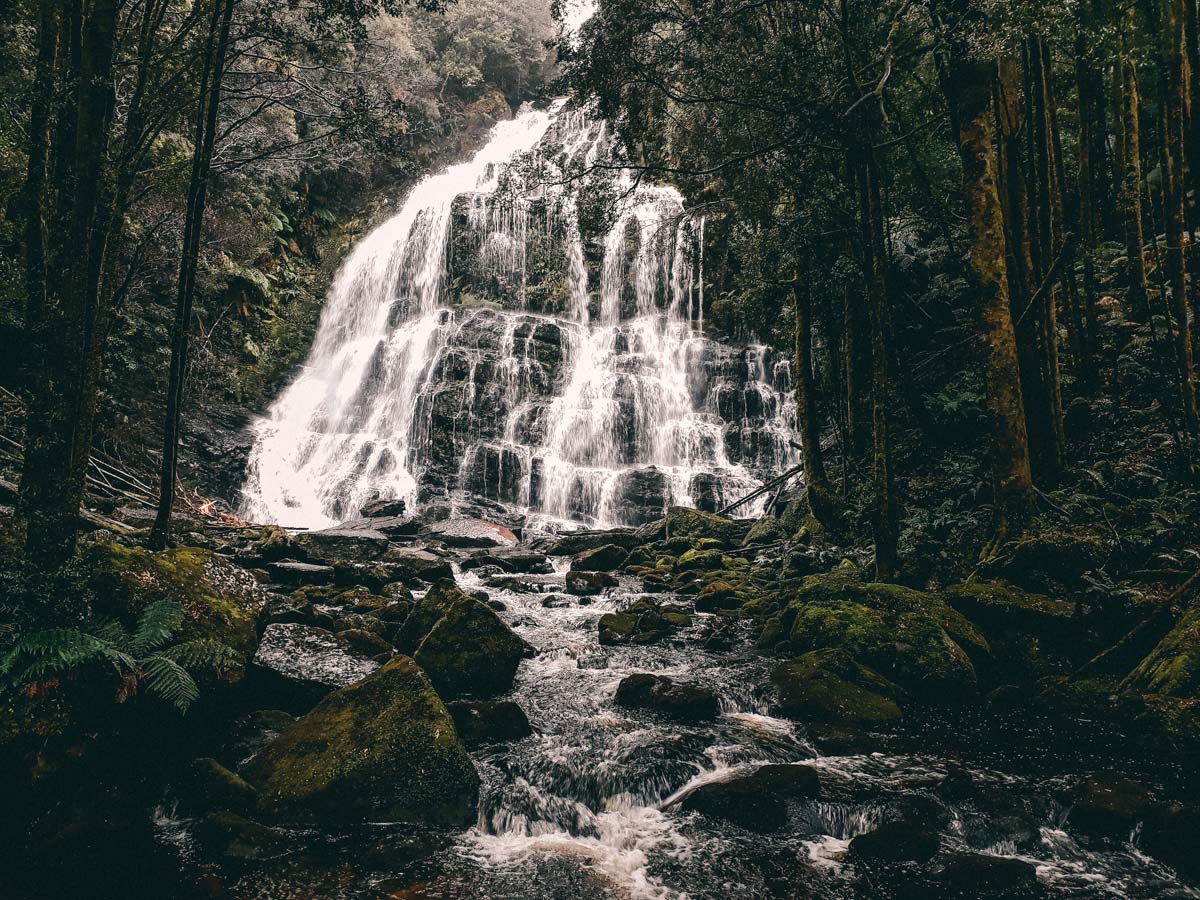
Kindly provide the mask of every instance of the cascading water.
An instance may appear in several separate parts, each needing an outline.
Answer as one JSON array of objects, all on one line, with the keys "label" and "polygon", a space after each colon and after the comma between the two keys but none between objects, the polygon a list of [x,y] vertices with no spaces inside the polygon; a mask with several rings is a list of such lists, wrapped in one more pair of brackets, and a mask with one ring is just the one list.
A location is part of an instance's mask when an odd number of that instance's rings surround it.
[{"label": "cascading water", "polygon": [[621,198],[614,221],[596,227],[585,174],[609,143],[605,127],[559,104],[500,123],[475,158],[417,184],[396,215],[358,244],[335,278],[308,362],[259,424],[244,493],[243,513],[249,518],[309,528],[335,524],[375,497],[403,497],[413,505],[607,525],[641,523],[674,504],[715,508],[754,488],[794,460],[788,364],[763,348],[733,349],[703,336],[702,220],[688,215],[676,190],[637,183],[623,172],[606,186]]}]

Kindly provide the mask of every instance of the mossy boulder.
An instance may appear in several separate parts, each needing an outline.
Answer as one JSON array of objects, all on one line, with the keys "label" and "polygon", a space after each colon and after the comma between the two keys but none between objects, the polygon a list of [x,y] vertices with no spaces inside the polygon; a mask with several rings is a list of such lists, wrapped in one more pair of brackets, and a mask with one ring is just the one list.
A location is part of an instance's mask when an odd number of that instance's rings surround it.
[{"label": "mossy boulder", "polygon": [[858,663],[839,647],[810,652],[775,669],[771,677],[779,691],[780,709],[784,715],[806,721],[876,726],[900,720],[902,712],[896,701],[902,693],[898,687],[876,672]]},{"label": "mossy boulder", "polygon": [[638,644],[649,644],[658,642],[670,636],[680,629],[691,625],[691,618],[678,607],[660,606],[650,598],[644,596],[622,612],[604,614],[598,622],[599,642],[603,645]]},{"label": "mossy boulder", "polygon": [[1125,679],[1122,688],[1142,694],[1160,695],[1181,699],[1194,699],[1200,696],[1200,604],[1193,604],[1174,626],[1142,660]]},{"label": "mossy boulder", "polygon": [[362,681],[332,693],[255,757],[245,769],[246,778],[258,787],[260,808],[271,813],[345,821],[382,817],[390,820],[443,825],[465,825],[474,819],[480,779],[457,734],[453,720],[427,676],[412,659],[399,656]]},{"label": "mossy boulder", "polygon": [[[207,639],[218,641],[239,651],[248,661],[257,649],[257,619],[267,595],[248,571],[207,550],[190,547],[181,547],[157,553],[112,542],[96,542],[86,549],[83,561],[99,615],[115,617],[132,626],[146,606],[161,600],[176,601],[185,611],[185,618],[175,637],[180,641]],[[223,679],[228,682],[240,681],[244,674],[244,665],[225,671]]]},{"label": "mossy boulder", "polygon": [[748,547],[775,543],[787,540],[790,533],[782,521],[774,516],[764,516],[753,524],[743,542],[743,546]]},{"label": "mossy boulder", "polygon": [[427,673],[441,695],[447,698],[496,696],[510,689],[521,660],[532,655],[533,649],[512,631],[487,604],[465,593],[450,580],[440,582],[416,603],[396,637],[396,644],[402,652],[411,653],[414,659]]},{"label": "mossy boulder", "polygon": [[961,699],[973,694],[977,686],[976,662],[987,663],[991,650],[986,640],[970,622],[939,597],[896,585],[859,582],[851,570],[836,570],[830,574],[808,577],[770,631],[772,637],[786,636],[785,646],[797,653],[838,647],[908,692],[934,700]]},{"label": "mossy boulder", "polygon": [[685,507],[672,507],[665,517],[641,526],[635,533],[639,543],[652,543],[657,541],[682,539],[694,545],[705,538],[712,539],[722,546],[735,546],[738,542],[744,526],[724,517]]},{"label": "mossy boulder", "polygon": [[1102,565],[1109,551],[1105,542],[1095,532],[1084,529],[1060,529],[1046,528],[1031,532],[1007,544],[982,567],[987,576],[1004,578],[1027,590],[1053,593],[1082,586],[1082,576]]}]

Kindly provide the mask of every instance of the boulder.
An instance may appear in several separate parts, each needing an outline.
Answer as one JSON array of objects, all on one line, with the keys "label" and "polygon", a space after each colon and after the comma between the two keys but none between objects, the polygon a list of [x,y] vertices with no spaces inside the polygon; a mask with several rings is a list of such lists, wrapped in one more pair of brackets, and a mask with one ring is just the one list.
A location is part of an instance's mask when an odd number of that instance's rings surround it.
[{"label": "boulder", "polygon": [[480,519],[453,518],[447,520],[426,525],[423,529],[424,534],[451,547],[463,548],[482,547],[514,547],[518,542],[516,535],[509,529],[496,523]]},{"label": "boulder", "polygon": [[513,574],[550,574],[554,570],[546,555],[537,551],[516,547],[506,548],[485,549],[475,552],[460,563],[461,569],[465,571],[486,566],[493,566],[506,573]]},{"label": "boulder", "polygon": [[615,545],[629,551],[639,544],[634,531],[631,527],[605,530],[582,530],[561,534],[545,549],[548,554],[554,556],[571,556],[606,545]]},{"label": "boulder", "polygon": [[379,499],[369,502],[360,508],[359,514],[364,518],[391,517],[403,516],[406,509],[406,501],[400,497],[392,499]]},{"label": "boulder", "polygon": [[1035,865],[1024,860],[981,853],[958,853],[948,860],[938,878],[942,891],[941,895],[949,900],[973,900],[977,898],[1003,898],[1007,900],[1020,900],[1039,896],[1041,890],[1037,877]]},{"label": "boulder", "polygon": [[638,543],[644,544],[669,539],[685,539],[694,544],[705,538],[713,539],[723,546],[736,546],[743,530],[741,525],[724,517],[684,507],[672,507],[666,516],[638,528],[635,533]]},{"label": "boulder", "polygon": [[379,635],[359,627],[336,631],[336,636],[343,641],[355,652],[364,656],[374,658],[382,654],[389,654],[393,652],[393,647]]},{"label": "boulder", "polygon": [[337,560],[361,562],[379,560],[388,549],[389,539],[385,534],[376,530],[341,527],[301,533],[293,539],[309,558],[324,562]]},{"label": "boulder", "polygon": [[927,862],[937,854],[941,845],[941,839],[937,833],[916,828],[907,822],[894,821],[885,823],[874,830],[852,838],[849,847],[851,857],[868,864],[914,862]]},{"label": "boulder", "polygon": [[765,833],[780,830],[787,825],[787,801],[817,798],[821,784],[815,770],[806,765],[765,765],[748,775],[739,776],[723,781],[706,783],[687,794],[680,805],[683,810],[698,812],[708,817],[725,820],[751,831]]},{"label": "boulder", "polygon": [[354,651],[348,642],[323,629],[305,624],[280,624],[268,625],[253,660],[255,677],[264,693],[277,700],[287,709],[303,712],[331,691],[355,682],[376,670],[380,665],[369,658]]},{"label": "boulder", "polygon": [[416,603],[396,637],[397,645],[402,652],[409,653],[426,672],[441,695],[447,698],[467,696],[489,697],[509,691],[521,660],[532,655],[532,648],[511,630],[488,605],[466,594],[451,581],[445,580],[440,582]]},{"label": "boulder", "polygon": [[765,625],[759,645],[778,650],[785,647],[798,655],[813,650],[841,648],[863,665],[912,694],[933,702],[945,703],[974,697],[977,685],[976,662],[986,664],[991,660],[989,643],[965,617],[948,606],[940,597],[892,584],[860,583],[852,570],[839,569],[830,573],[806,578],[783,613]]},{"label": "boulder", "polygon": [[622,679],[616,691],[615,702],[619,707],[648,709],[683,722],[703,722],[716,718],[720,710],[719,701],[715,693],[708,689],[690,684],[675,683],[669,677],[637,672]]},{"label": "boulder", "polygon": [[743,542],[743,546],[748,547],[777,543],[786,540],[790,535],[787,528],[780,519],[774,516],[763,516],[752,525]]},{"label": "boulder", "polygon": [[405,582],[414,579],[430,583],[453,577],[453,570],[448,560],[427,550],[418,548],[392,548],[384,556],[384,562],[400,565],[406,570]]},{"label": "boulder", "polygon": [[267,570],[273,580],[278,584],[300,586],[330,584],[334,579],[336,570],[331,566],[309,563],[285,559],[268,564]]},{"label": "boulder", "polygon": [[455,701],[447,704],[459,735],[468,747],[499,743],[509,743],[530,736],[533,732],[526,715],[519,705],[511,701]]},{"label": "boulder", "polygon": [[615,544],[608,544],[592,549],[586,550],[574,556],[571,563],[571,570],[577,572],[605,572],[612,571],[621,567],[629,555],[628,551]]},{"label": "boulder", "polygon": [[1200,807],[1184,805],[1179,803],[1158,804],[1147,814],[1139,843],[1140,849],[1169,865],[1185,877],[1193,881],[1200,879]]},{"label": "boulder", "polygon": [[414,516],[394,515],[355,519],[339,524],[336,529],[343,531],[350,531],[377,532],[395,540],[400,540],[414,538],[420,531],[422,524],[421,520]]},{"label": "boulder", "polygon": [[681,628],[691,624],[690,617],[676,608],[658,606],[649,598],[642,598],[623,612],[605,614],[598,620],[599,642],[603,645],[638,644],[656,643],[672,635]]},{"label": "boulder", "polygon": [[1177,622],[1122,682],[1122,688],[1143,694],[1163,695],[1172,699],[1193,700],[1200,695],[1200,603],[1193,602],[1183,613]]},{"label": "boulder", "polygon": [[[234,649],[247,661],[253,656],[258,643],[257,617],[269,596],[251,573],[208,550],[184,546],[156,553],[107,541],[96,541],[85,549],[79,566],[86,574],[89,592],[94,596],[94,609],[98,618],[113,618],[131,627],[150,604],[165,600],[180,604],[185,614],[171,641],[214,640]],[[242,680],[246,665],[239,663],[225,667],[218,676],[226,684]]]},{"label": "boulder", "polygon": [[1088,777],[1080,787],[1074,804],[1071,808],[1067,820],[1068,828],[1095,839],[1126,842],[1138,823],[1144,820],[1151,807],[1150,791],[1144,784],[1112,773],[1097,773]]},{"label": "boulder", "polygon": [[565,580],[565,588],[568,593],[578,596],[594,596],[600,594],[605,588],[617,586],[618,580],[607,573],[599,572],[568,571]]},{"label": "boulder", "polygon": [[779,692],[780,711],[785,715],[799,720],[858,725],[880,725],[901,719],[902,713],[895,700],[901,692],[896,686],[872,670],[856,662],[842,649],[830,648],[805,654],[776,668],[771,677]]},{"label": "boulder", "polygon": [[252,760],[244,774],[260,791],[260,807],[273,813],[342,821],[371,819],[463,827],[474,821],[480,778],[457,734],[453,720],[425,673],[408,657],[397,657],[361,682],[333,692]]}]

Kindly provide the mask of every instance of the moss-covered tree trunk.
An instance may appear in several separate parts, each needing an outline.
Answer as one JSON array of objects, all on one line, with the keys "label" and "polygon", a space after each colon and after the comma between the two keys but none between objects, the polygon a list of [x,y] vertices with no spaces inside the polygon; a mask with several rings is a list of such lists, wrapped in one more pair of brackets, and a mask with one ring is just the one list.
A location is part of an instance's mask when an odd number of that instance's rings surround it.
[{"label": "moss-covered tree trunk", "polygon": [[969,272],[976,299],[989,422],[996,537],[1000,539],[1022,528],[1032,513],[1034,501],[1024,403],[1010,301],[1004,219],[998,183],[994,97],[998,72],[996,62],[971,59],[964,47],[953,47],[951,85],[959,126],[958,143],[963,169],[963,185],[969,233]]},{"label": "moss-covered tree trunk", "polygon": [[823,526],[832,527],[837,524],[837,503],[828,479],[821,443],[819,407],[813,370],[811,306],[808,283],[799,275],[792,289],[795,315],[794,386],[806,488],[812,513]]}]

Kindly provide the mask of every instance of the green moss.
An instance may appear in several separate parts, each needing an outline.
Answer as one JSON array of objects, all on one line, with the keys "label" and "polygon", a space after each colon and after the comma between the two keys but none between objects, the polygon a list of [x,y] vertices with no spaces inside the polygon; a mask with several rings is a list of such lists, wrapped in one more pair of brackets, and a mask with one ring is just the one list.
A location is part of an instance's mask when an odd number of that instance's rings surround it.
[{"label": "green moss", "polygon": [[840,648],[910,691],[924,693],[933,698],[960,696],[973,692],[978,681],[974,661],[985,662],[991,653],[987,641],[970,622],[938,597],[896,585],[859,582],[849,569],[807,578],[788,607],[791,622],[787,637],[796,651]]},{"label": "green moss", "polygon": [[114,543],[96,543],[86,550],[84,561],[97,602],[97,614],[117,617],[131,624],[150,603],[165,599],[177,601],[188,615],[178,634],[180,640],[206,638],[219,641],[238,650],[249,659],[257,644],[255,622],[263,601],[262,591],[249,573],[206,550],[192,547],[182,547],[158,553]]},{"label": "green moss", "polygon": [[1153,694],[1184,699],[1196,698],[1200,693],[1200,607],[1193,606],[1128,676],[1123,683],[1123,688],[1146,694]]},{"label": "green moss", "polygon": [[773,516],[763,516],[751,528],[742,545],[748,547],[779,542],[787,539],[789,534],[788,530],[781,520]]},{"label": "green moss", "polygon": [[272,812],[299,813],[342,820],[384,816],[394,820],[466,825],[473,818],[479,782],[474,766],[459,740],[452,719],[424,672],[408,657],[398,657],[360,682],[330,694],[257,756],[246,769],[247,778],[260,789],[260,807]]},{"label": "green moss", "polygon": [[844,650],[828,649],[808,653],[777,668],[772,674],[772,680],[779,690],[781,709],[785,714],[806,720],[858,724],[877,724],[894,721],[903,715],[894,699],[900,690],[885,678],[872,670],[855,662]]}]

